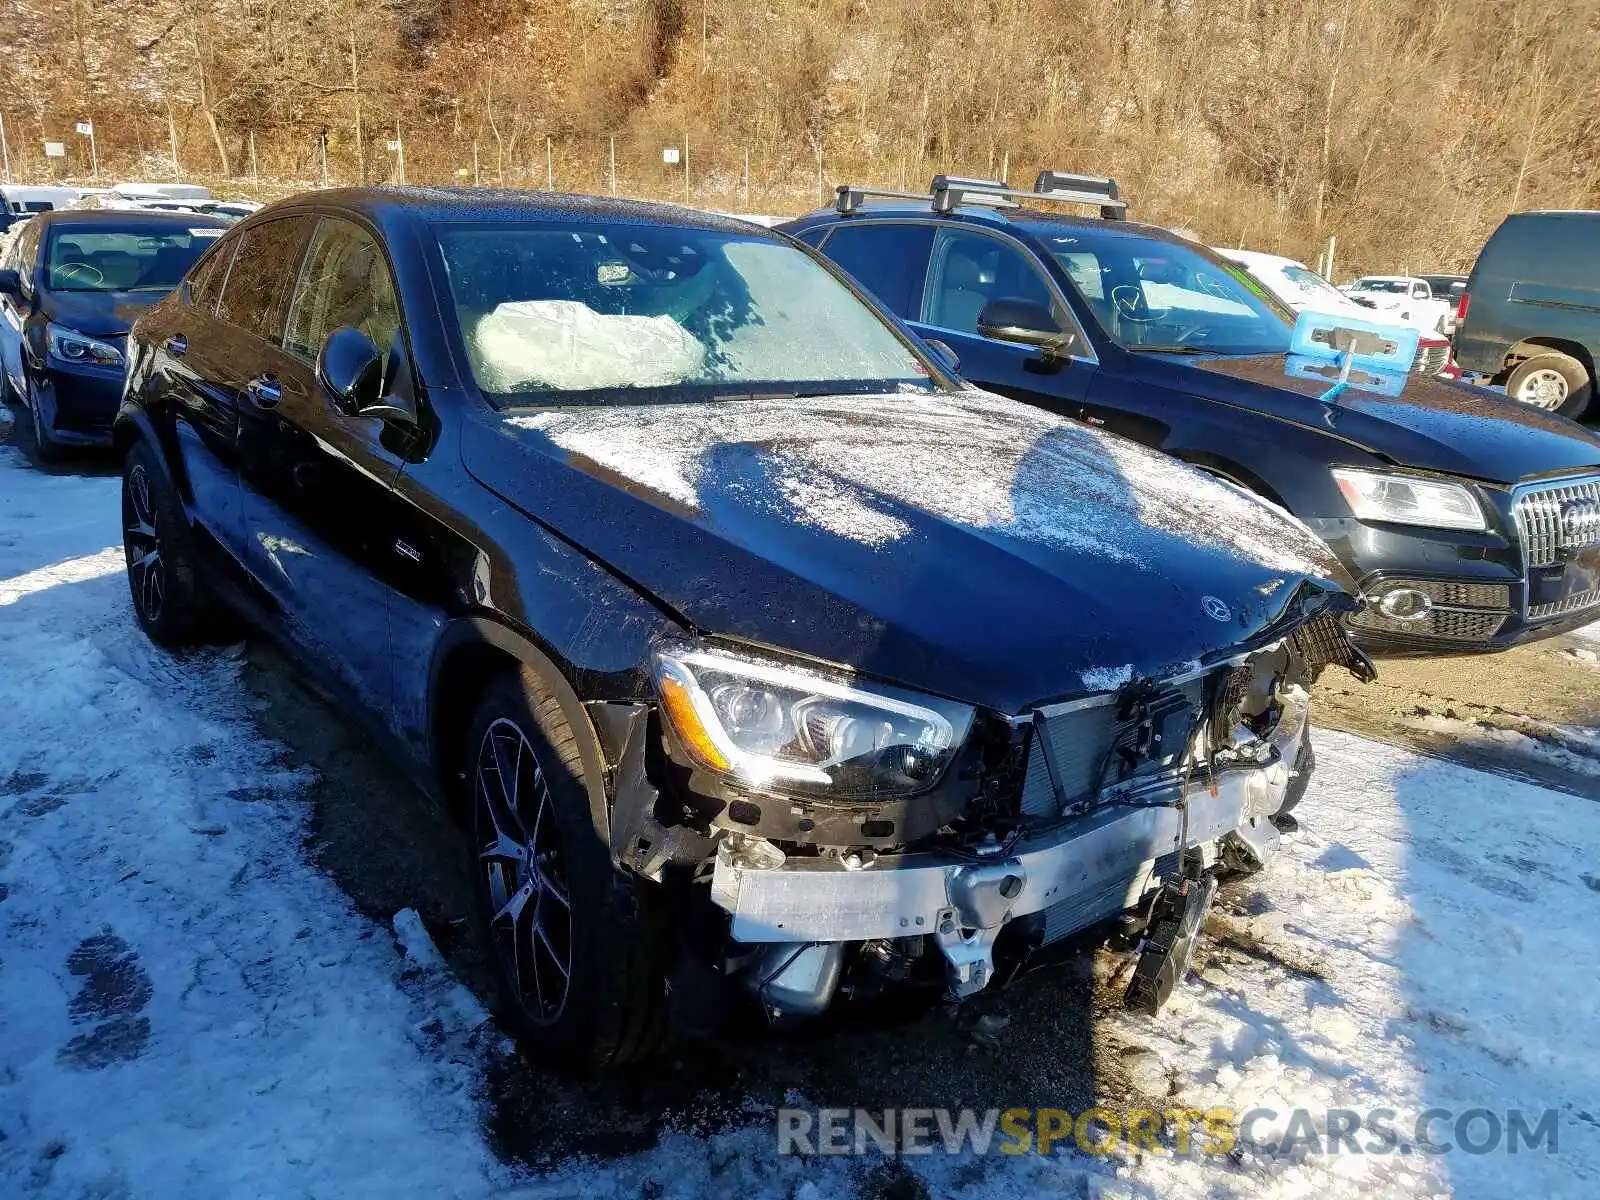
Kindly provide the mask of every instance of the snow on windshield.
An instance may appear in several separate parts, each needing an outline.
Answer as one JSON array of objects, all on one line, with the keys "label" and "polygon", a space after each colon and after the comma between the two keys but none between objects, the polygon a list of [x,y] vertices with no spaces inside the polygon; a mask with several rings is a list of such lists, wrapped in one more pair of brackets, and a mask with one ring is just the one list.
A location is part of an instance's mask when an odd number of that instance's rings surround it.
[{"label": "snow on windshield", "polygon": [[[1134,443],[1058,420],[1037,410],[976,390],[954,396],[917,394],[552,410],[507,418],[512,425],[541,433],[557,445],[682,506],[707,511],[721,500],[701,493],[739,476],[736,503],[781,506],[794,519],[864,544],[882,546],[912,533],[904,514],[921,510],[965,528],[1071,552],[1088,553],[1159,573],[1174,536],[1295,574],[1327,576],[1329,560],[1319,540],[1288,514]],[[767,493],[751,495],[750,471],[704,470],[711,456],[747,455],[771,481]],[[1159,536],[1138,536],[1140,525]]]}]

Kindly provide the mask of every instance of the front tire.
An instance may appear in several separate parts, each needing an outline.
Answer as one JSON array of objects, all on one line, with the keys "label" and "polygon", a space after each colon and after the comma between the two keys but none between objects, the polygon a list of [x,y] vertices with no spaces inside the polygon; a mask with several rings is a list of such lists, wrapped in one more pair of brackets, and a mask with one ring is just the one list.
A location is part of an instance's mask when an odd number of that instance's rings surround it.
[{"label": "front tire", "polygon": [[193,539],[180,502],[152,448],[141,439],[130,450],[124,464],[122,500],[125,557],[134,612],[141,629],[156,643],[174,648],[193,643],[203,624],[204,611],[197,575],[197,562]]},{"label": "front tire", "polygon": [[29,413],[35,457],[41,464],[52,464],[60,461],[64,455],[64,447],[55,437],[44,417],[39,396],[31,381],[25,379],[26,396],[24,404]]},{"label": "front tire", "polygon": [[1521,361],[1513,370],[1506,381],[1506,394],[1517,400],[1576,420],[1582,418],[1590,405],[1594,384],[1582,363],[1568,355],[1550,350]]},{"label": "front tire", "polygon": [[494,958],[499,985],[525,1045],[541,1061],[581,1071],[605,1069],[652,1056],[666,1041],[666,935],[654,886],[617,868],[592,811],[577,739],[556,698],[527,668],[498,677],[488,688],[473,720],[465,754],[464,777],[471,792],[471,870],[481,933]]}]

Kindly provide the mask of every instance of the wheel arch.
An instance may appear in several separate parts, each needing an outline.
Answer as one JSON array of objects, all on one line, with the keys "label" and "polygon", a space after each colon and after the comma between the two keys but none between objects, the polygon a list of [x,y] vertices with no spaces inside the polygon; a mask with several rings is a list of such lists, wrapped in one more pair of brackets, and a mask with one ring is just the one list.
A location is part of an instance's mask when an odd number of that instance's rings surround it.
[{"label": "wheel arch", "polygon": [[467,807],[460,770],[473,717],[487,681],[502,672],[528,670],[554,696],[575,736],[585,774],[584,783],[597,832],[609,841],[608,773],[598,733],[583,703],[557,664],[526,635],[492,618],[479,615],[456,618],[449,623],[437,643],[429,673],[427,712],[429,758],[447,811],[458,821],[466,819]]},{"label": "wheel arch", "polygon": [[1584,367],[1592,382],[1596,380],[1595,357],[1589,348],[1580,342],[1569,339],[1539,335],[1522,339],[1506,351],[1503,362],[1503,372],[1510,373],[1519,363],[1546,351],[1554,351],[1565,354],[1579,362]]},{"label": "wheel arch", "polygon": [[1283,509],[1292,511],[1289,506],[1277,492],[1259,476],[1235,461],[1210,452],[1194,450],[1178,450],[1173,452],[1176,457],[1188,464],[1253,493]]}]

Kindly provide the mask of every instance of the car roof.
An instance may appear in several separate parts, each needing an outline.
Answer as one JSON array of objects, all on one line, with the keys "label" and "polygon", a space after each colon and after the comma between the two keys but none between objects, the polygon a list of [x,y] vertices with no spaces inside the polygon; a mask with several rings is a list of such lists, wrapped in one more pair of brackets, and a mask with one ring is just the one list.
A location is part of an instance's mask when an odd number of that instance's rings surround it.
[{"label": "car roof", "polygon": [[34,217],[45,227],[66,226],[96,226],[108,228],[135,226],[151,228],[170,226],[183,227],[228,228],[228,223],[206,214],[152,209],[96,209],[53,210]]},{"label": "car roof", "polygon": [[1049,236],[1067,229],[1080,229],[1102,234],[1154,239],[1182,245],[1201,245],[1166,228],[1134,221],[1055,213],[1023,205],[1002,207],[992,205],[968,203],[959,205],[949,214],[935,213],[927,201],[885,201],[866,197],[853,215],[847,216],[832,208],[820,209],[795,220],[792,225],[813,225],[831,221],[844,224],[857,219],[892,217],[940,221],[947,220],[997,227],[1010,227],[1035,236]]},{"label": "car roof", "polygon": [[334,189],[301,194],[263,209],[257,216],[269,216],[299,209],[339,208],[358,213],[378,223],[396,219],[420,222],[485,223],[558,220],[616,221],[697,228],[760,237],[766,231],[751,222],[676,205],[586,195],[504,188],[411,186]]}]

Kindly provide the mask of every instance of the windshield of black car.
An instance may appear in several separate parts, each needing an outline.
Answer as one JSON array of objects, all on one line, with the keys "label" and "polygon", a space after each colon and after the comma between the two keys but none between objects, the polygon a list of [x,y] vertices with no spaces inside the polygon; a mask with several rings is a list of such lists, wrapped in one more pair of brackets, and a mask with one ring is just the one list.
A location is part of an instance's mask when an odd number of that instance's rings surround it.
[{"label": "windshield of black car", "polygon": [[480,389],[503,404],[582,404],[761,396],[930,390],[935,386],[927,366],[903,337],[819,263],[792,244],[762,234],[650,224],[552,221],[509,226],[465,223],[435,227],[466,359]]},{"label": "windshield of black car", "polygon": [[52,291],[109,292],[174,289],[194,262],[225,230],[219,227],[163,226],[114,229],[62,226],[52,230],[45,254],[45,287]]},{"label": "windshield of black car", "polygon": [[1234,354],[1279,353],[1288,349],[1293,323],[1287,309],[1244,270],[1199,248],[1106,227],[1052,227],[1036,231],[1040,241],[1062,267],[1104,334],[1124,348]]}]

